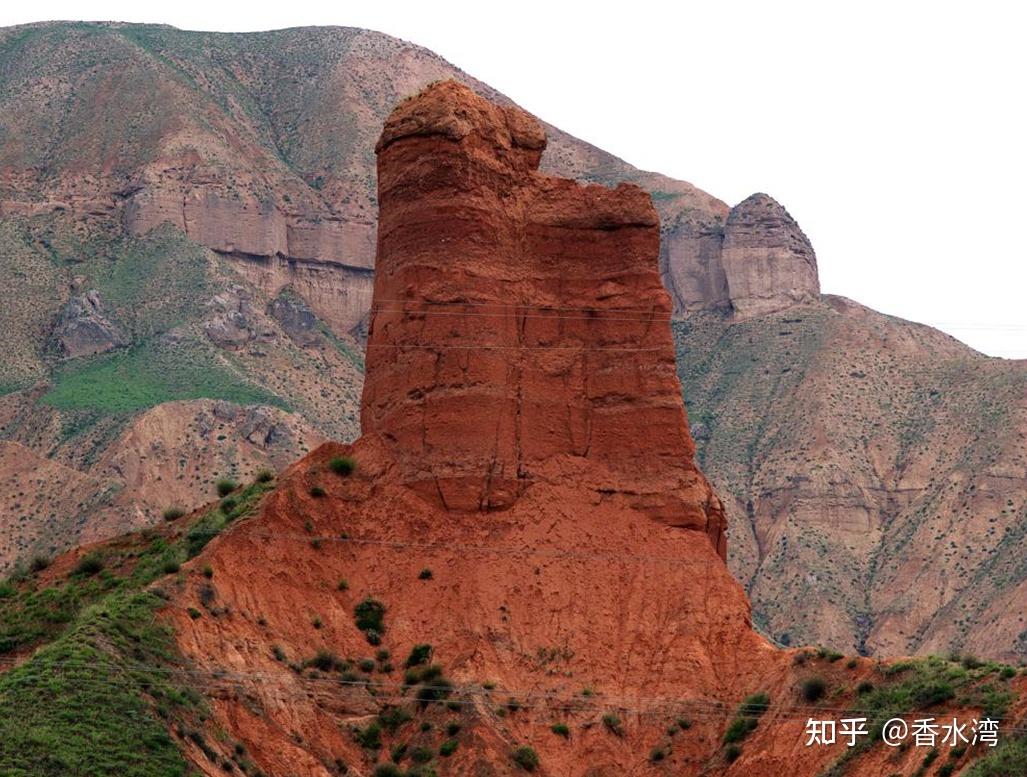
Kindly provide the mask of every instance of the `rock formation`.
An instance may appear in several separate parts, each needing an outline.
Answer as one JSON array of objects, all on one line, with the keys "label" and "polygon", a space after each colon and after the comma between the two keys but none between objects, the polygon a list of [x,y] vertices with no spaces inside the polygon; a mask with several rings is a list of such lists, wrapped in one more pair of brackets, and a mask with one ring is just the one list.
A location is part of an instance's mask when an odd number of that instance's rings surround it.
[{"label": "rock formation", "polygon": [[737,314],[749,316],[776,311],[799,302],[818,299],[820,291],[815,253],[806,236],[785,209],[768,195],[754,194],[732,209],[726,221],[721,258],[732,307]]},{"label": "rock formation", "polygon": [[402,105],[390,117],[377,147],[380,213],[377,269],[362,408],[363,431],[383,437],[409,486],[451,511],[508,508],[533,482],[574,479],[671,525],[705,531],[722,556],[726,546],[722,506],[692,462],[693,449],[676,374],[669,320],[671,309],[658,273],[659,219],[647,193],[631,184],[611,189],[543,175],[536,170],[546,141],[541,126],[521,109],[493,105],[457,82],[443,82]]},{"label": "rock formation", "polygon": [[102,353],[126,345],[127,341],[115,325],[105,317],[99,293],[94,289],[83,294],[70,298],[61,311],[53,334],[54,340],[63,356],[77,357]]},{"label": "rock formation", "polygon": [[728,309],[740,318],[760,315],[818,299],[820,292],[815,252],[799,226],[783,207],[767,194],[757,193],[732,208],[723,222],[713,217],[682,213],[669,223],[665,223],[661,262],[666,285],[673,296],[676,314],[683,315],[695,310]]}]

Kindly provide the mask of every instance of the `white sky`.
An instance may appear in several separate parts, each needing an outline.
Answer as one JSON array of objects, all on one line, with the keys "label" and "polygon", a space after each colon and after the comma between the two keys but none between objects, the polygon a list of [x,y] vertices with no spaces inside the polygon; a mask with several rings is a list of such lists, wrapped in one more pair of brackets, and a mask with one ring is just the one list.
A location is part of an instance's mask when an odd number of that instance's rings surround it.
[{"label": "white sky", "polygon": [[537,3],[437,2],[289,2],[269,4],[177,0],[162,4],[117,0],[40,1],[2,5],[0,25],[52,19],[110,19],[167,23],[186,29],[245,31],[319,24],[355,26],[379,30],[427,47],[548,121],[643,168],[688,180],[733,205],[754,191],[766,191],[784,204],[805,230],[817,250],[823,291],[853,298],[878,310],[935,325],[991,355],[1027,359],[1027,156],[1027,23],[1027,6],[1014,2],[736,2]]}]

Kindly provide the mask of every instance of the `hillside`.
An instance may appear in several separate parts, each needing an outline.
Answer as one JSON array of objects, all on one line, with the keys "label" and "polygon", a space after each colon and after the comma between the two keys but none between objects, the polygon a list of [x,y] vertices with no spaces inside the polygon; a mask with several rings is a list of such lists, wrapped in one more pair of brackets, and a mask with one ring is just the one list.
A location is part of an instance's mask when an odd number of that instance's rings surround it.
[{"label": "hillside", "polygon": [[[696,465],[667,326],[672,304],[659,279],[659,218],[643,190],[586,186],[538,173],[542,128],[520,110],[497,106],[448,81],[400,105],[386,124],[379,147],[382,227],[365,388],[361,400],[363,435],[353,444],[326,443],[276,477],[263,476],[202,510],[151,530],[75,551],[5,587],[0,598],[0,646],[13,656],[0,676],[0,772],[12,774],[259,775],[418,777],[443,774],[608,777],[619,775],[981,775],[1015,774],[1024,767],[1025,676],[1012,666],[937,658],[888,664],[824,651],[775,649],[752,629],[746,596],[724,564],[723,505]],[[1001,744],[953,748],[885,747],[876,736],[887,717],[922,714],[1002,718]],[[868,735],[855,747],[802,745],[806,717],[837,718],[848,711],[867,717]],[[478,406],[488,412],[470,420],[456,409]],[[655,428],[649,440],[636,434],[639,424]],[[581,270],[568,284],[566,265]]]},{"label": "hillside", "polygon": [[841,650],[883,655],[961,651],[1022,662],[1027,656],[1027,572],[1023,550],[1027,518],[1027,364],[986,358],[935,330],[884,316],[843,298],[824,297],[822,301],[746,322],[707,312],[674,324],[681,378],[697,442],[697,458],[725,499],[731,532],[731,569],[752,597],[756,622],[783,644],[824,643]]}]

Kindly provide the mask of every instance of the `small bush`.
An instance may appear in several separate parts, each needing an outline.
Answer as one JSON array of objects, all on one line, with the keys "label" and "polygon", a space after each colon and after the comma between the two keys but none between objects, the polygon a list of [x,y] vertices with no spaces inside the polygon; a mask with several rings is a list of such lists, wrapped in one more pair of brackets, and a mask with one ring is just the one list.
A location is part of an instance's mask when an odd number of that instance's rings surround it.
[{"label": "small bush", "polygon": [[49,567],[51,562],[50,559],[45,556],[39,555],[35,555],[31,561],[30,566],[30,572],[37,573],[42,571]]},{"label": "small bush", "polygon": [[275,476],[274,472],[268,469],[262,469],[256,474],[255,481],[258,483],[267,483],[272,481]]},{"label": "small bush", "polygon": [[439,677],[419,686],[415,694],[416,699],[422,707],[434,702],[439,702],[449,697],[452,691],[452,683],[445,678]]},{"label": "small bush", "polygon": [[196,620],[202,617],[202,613],[197,609],[193,607],[187,608],[187,612],[191,619]]},{"label": "small bush", "polygon": [[222,478],[217,481],[215,485],[216,491],[219,497],[225,497],[227,496],[238,488],[238,483],[230,478]]},{"label": "small bush", "polygon": [[454,722],[449,722],[446,727],[446,732],[448,736],[453,737],[457,735],[461,729],[461,724]]},{"label": "small bush", "polygon": [[620,718],[615,713],[608,713],[603,715],[602,720],[603,725],[611,732],[618,736],[622,736],[624,734]]},{"label": "small bush", "polygon": [[732,763],[739,758],[742,752],[740,747],[736,744],[730,744],[725,748],[724,753],[725,760],[729,763]]},{"label": "small bush", "polygon": [[826,691],[826,683],[821,677],[811,677],[802,681],[801,686],[801,692],[804,699],[809,702],[814,702],[822,698]]},{"label": "small bush", "polygon": [[999,673],[1001,678],[1005,679],[1009,679],[1013,678],[1017,674],[1016,669],[1012,666],[1006,665],[1002,666]]},{"label": "small bush", "polygon": [[238,507],[238,500],[233,497],[229,496],[223,499],[220,503],[220,508],[223,514],[228,515]]},{"label": "small bush", "polygon": [[434,751],[428,747],[420,746],[412,749],[410,753],[411,760],[417,763],[429,763],[434,757]]},{"label": "small bush", "polygon": [[731,723],[725,733],[723,740],[724,744],[729,744],[741,741],[751,733],[757,727],[758,722],[755,718],[747,717],[736,717]]},{"label": "small bush", "polygon": [[434,648],[429,644],[422,643],[414,645],[405,663],[405,667],[409,668],[426,664],[430,662]]},{"label": "small bush", "polygon": [[663,761],[667,754],[665,750],[661,747],[657,746],[651,749],[650,756],[650,762],[657,763]]},{"label": "small bush", "polygon": [[683,718],[679,718],[676,722],[678,727],[683,731],[691,728],[692,723],[689,719]]},{"label": "small bush", "polygon": [[518,766],[526,771],[532,772],[539,766],[539,759],[537,754],[530,746],[520,746],[511,753],[511,758]]},{"label": "small bush", "polygon": [[208,564],[203,567],[202,572],[203,576],[208,579],[212,579],[214,575],[214,572],[211,566]]},{"label": "small bush", "polygon": [[444,757],[447,757],[453,754],[456,750],[458,746],[458,742],[453,738],[442,743],[439,749],[439,754]]},{"label": "small bush", "polygon": [[275,659],[280,662],[284,662],[286,659],[286,655],[282,647],[278,645],[272,645],[272,653]]},{"label": "small bush", "polygon": [[770,702],[770,698],[768,694],[764,692],[759,692],[745,698],[739,710],[739,714],[753,716],[757,717],[761,715],[769,708]]},{"label": "small bush", "polygon": [[342,476],[350,476],[356,469],[356,464],[355,460],[349,457],[334,457],[329,461],[328,466],[331,471],[336,474]]},{"label": "small bush", "polygon": [[[395,732],[401,726],[412,719],[411,713],[403,707],[388,707],[378,714],[378,719],[381,725],[391,732]],[[399,760],[395,758],[392,760]]]},{"label": "small bush", "polygon": [[570,737],[570,729],[566,724],[562,723],[556,723],[551,726],[551,732],[566,739]]},{"label": "small bush", "polygon": [[318,651],[314,657],[305,661],[303,666],[312,667],[324,672],[328,672],[340,667],[342,663],[335,654],[325,649]]},{"label": "small bush", "polygon": [[404,777],[404,773],[399,767],[392,763],[379,763],[374,769],[372,773],[373,777]]},{"label": "small bush", "polygon": [[357,665],[359,670],[368,674],[373,672],[375,668],[375,661],[369,658],[364,658],[359,661]]},{"label": "small bush", "polygon": [[421,580],[431,580],[433,576],[431,569],[427,568],[423,568],[419,574],[418,578]]},{"label": "small bush", "polygon": [[984,664],[975,656],[970,654],[962,655],[961,664],[965,669],[970,670],[981,667]]},{"label": "small bush", "polygon": [[858,684],[856,691],[858,695],[865,695],[870,693],[874,691],[875,687],[873,683],[868,681],[863,681]]},{"label": "small bush", "polygon": [[171,507],[163,511],[162,517],[166,521],[174,521],[184,516],[185,512],[182,508],[176,507]]},{"label": "small bush", "polygon": [[369,596],[356,605],[354,612],[355,622],[358,629],[365,632],[372,631],[377,632],[380,636],[385,630],[384,621],[385,605]]},{"label": "small bush", "polygon": [[322,487],[314,485],[310,488],[309,492],[312,497],[317,498],[322,498],[326,496],[326,492]]},{"label": "small bush", "polygon": [[363,728],[356,728],[355,735],[356,740],[361,747],[371,750],[378,750],[382,748],[381,735],[381,726],[377,721],[373,721]]},{"label": "small bush", "polygon": [[104,561],[97,553],[89,553],[81,558],[73,570],[73,574],[84,577],[94,576],[104,568]]},{"label": "small bush", "polygon": [[164,562],[162,566],[162,572],[165,574],[174,574],[180,571],[180,566],[178,562],[174,560],[169,559]]}]

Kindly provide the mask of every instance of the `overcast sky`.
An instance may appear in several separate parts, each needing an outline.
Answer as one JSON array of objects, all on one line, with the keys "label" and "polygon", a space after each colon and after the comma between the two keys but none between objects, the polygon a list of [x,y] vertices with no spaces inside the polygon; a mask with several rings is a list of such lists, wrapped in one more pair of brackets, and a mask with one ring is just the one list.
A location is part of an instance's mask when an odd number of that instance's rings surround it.
[{"label": "overcast sky", "polygon": [[923,3],[654,2],[594,3],[382,2],[378,0],[260,4],[179,0],[159,4],[106,0],[3,4],[0,25],[48,19],[110,19],[167,23],[186,29],[246,31],[318,24],[368,27],[426,46],[546,120],[641,167],[690,181],[733,205],[757,190],[773,195],[796,217],[817,250],[823,291],[847,296],[884,312],[938,326],[988,354],[1027,359],[1027,201],[1026,14],[1015,2]]}]

